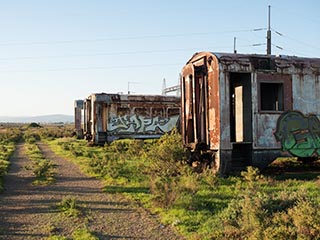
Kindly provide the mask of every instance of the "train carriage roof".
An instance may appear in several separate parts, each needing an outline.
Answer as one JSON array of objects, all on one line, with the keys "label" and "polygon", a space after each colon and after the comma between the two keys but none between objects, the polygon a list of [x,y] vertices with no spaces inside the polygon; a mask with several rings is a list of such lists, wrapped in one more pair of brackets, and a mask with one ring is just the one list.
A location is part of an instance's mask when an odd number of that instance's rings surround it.
[{"label": "train carriage roof", "polygon": [[190,59],[186,64],[187,65],[191,63],[196,61],[196,60],[206,56],[209,57],[211,56],[216,58],[219,62],[228,61],[226,60],[235,61],[246,61],[253,62],[258,59],[268,59],[272,60],[276,62],[280,62],[288,64],[299,65],[303,64],[305,66],[310,66],[318,68],[320,68],[320,58],[311,58],[294,56],[282,55],[276,55],[254,54],[245,54],[231,53],[209,52],[196,52]]}]

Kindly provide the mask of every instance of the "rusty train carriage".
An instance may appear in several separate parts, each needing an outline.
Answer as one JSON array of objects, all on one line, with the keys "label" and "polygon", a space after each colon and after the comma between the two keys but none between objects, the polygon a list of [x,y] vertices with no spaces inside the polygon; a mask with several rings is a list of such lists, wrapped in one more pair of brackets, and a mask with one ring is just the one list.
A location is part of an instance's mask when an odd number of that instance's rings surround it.
[{"label": "rusty train carriage", "polygon": [[305,159],[317,158],[320,153],[320,124],[319,120],[320,110],[320,59],[283,56],[232,54],[203,52],[194,54],[182,69],[181,78],[182,121],[181,126],[184,145],[192,151],[192,160],[213,160],[214,169],[222,173],[242,169],[248,165],[264,168],[278,156],[293,156]]},{"label": "rusty train carriage", "polygon": [[91,94],[88,98],[83,101],[83,126],[83,130],[85,137],[93,143],[100,144],[122,138],[135,138],[139,139],[154,138],[158,138],[165,133],[171,131],[174,127],[178,127],[180,120],[180,98],[172,96],[144,95],[132,95],[112,94],[101,93],[97,94]]}]

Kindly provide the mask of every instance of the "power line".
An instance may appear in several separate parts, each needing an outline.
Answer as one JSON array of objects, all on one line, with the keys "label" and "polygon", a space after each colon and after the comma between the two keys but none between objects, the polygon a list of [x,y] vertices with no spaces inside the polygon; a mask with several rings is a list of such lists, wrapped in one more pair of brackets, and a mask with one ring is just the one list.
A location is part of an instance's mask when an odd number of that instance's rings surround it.
[{"label": "power line", "polygon": [[[154,50],[130,51],[114,52],[96,53],[78,54],[62,55],[40,56],[22,56],[14,57],[0,58],[0,60],[21,60],[42,59],[49,59],[68,58],[89,57],[109,56],[120,55],[125,55],[146,54],[167,53],[176,52],[195,51],[199,51],[199,49],[223,48],[231,47],[229,45],[221,46],[219,46],[215,45],[215,46],[191,48],[172,49]],[[251,46],[253,45],[239,45],[239,47],[246,47]]]},{"label": "power line", "polygon": [[8,46],[29,45],[44,45],[65,44],[82,43],[101,42],[110,41],[131,40],[156,39],[159,38],[173,38],[177,37],[196,36],[203,35],[222,34],[235,33],[246,32],[259,31],[263,29],[264,28],[258,28],[256,29],[232,30],[223,31],[211,32],[198,32],[190,33],[168,34],[154,35],[136,36],[116,37],[104,38],[86,39],[64,40],[49,41],[29,42],[0,42],[0,46]]},{"label": "power line", "polygon": [[110,66],[106,66],[98,67],[100,66],[94,67],[80,67],[60,68],[43,69],[33,70],[20,69],[14,70],[0,70],[0,73],[22,73],[41,72],[54,72],[73,71],[93,70],[102,70],[121,69],[141,68],[158,67],[180,66],[184,66],[184,63],[167,63],[163,64],[159,63],[161,64],[154,64],[134,65],[128,65]]}]

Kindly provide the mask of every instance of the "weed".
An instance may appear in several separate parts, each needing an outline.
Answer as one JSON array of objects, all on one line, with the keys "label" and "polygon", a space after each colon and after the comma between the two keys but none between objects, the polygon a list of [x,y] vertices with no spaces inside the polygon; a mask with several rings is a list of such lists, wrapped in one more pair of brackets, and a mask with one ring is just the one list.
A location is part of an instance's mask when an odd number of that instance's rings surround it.
[{"label": "weed", "polygon": [[72,236],[74,240],[98,240],[98,237],[97,237],[91,232],[86,228],[80,228],[82,229],[78,229],[73,232]]},{"label": "weed", "polygon": [[13,129],[7,129],[7,131],[1,132],[0,133],[0,193],[3,189],[3,184],[2,180],[3,176],[7,174],[10,163],[9,161],[10,157],[14,151],[16,142],[19,140],[21,134],[19,130],[15,128]]},{"label": "weed", "polygon": [[49,240],[68,240],[68,238],[61,236],[53,235],[51,236],[50,236],[46,239]]},{"label": "weed", "polygon": [[306,198],[306,197],[297,199],[296,205],[288,210],[288,214],[292,219],[294,226],[296,227],[298,239],[320,239],[320,219],[319,204],[315,200]]},{"label": "weed", "polygon": [[44,158],[41,151],[40,150],[37,145],[28,143],[30,144],[25,144],[26,152],[31,161],[31,163],[26,166],[26,170],[31,170],[36,178],[37,179],[33,182],[35,185],[48,184],[53,182],[55,173],[54,170],[55,166],[52,161]]},{"label": "weed", "polygon": [[57,208],[63,213],[67,216],[70,217],[77,217],[81,215],[80,207],[78,205],[76,201],[76,198],[70,196],[66,196],[68,197],[63,198],[60,203],[57,204]]}]

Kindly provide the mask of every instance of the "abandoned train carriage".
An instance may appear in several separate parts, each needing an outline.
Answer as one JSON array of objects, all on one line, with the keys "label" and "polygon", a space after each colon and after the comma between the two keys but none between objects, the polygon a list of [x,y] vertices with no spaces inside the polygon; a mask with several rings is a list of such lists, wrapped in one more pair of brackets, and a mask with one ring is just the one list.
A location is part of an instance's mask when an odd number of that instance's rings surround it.
[{"label": "abandoned train carriage", "polygon": [[83,102],[84,122],[84,134],[87,139],[96,144],[103,144],[117,139],[126,138],[146,139],[147,138],[158,138],[165,133],[170,131],[175,127],[179,127],[180,117],[180,98],[172,96],[146,95],[132,95],[114,94],[100,93],[98,94],[92,94]]},{"label": "abandoned train carriage", "polygon": [[184,145],[192,151],[192,161],[206,160],[212,161],[215,170],[223,173],[242,169],[246,166],[251,165],[264,168],[277,157],[287,155],[307,159],[317,158],[320,153],[320,123],[318,118],[320,114],[320,59],[282,56],[214,53],[208,52],[195,53],[183,68],[181,73],[182,127],[182,134]]}]

